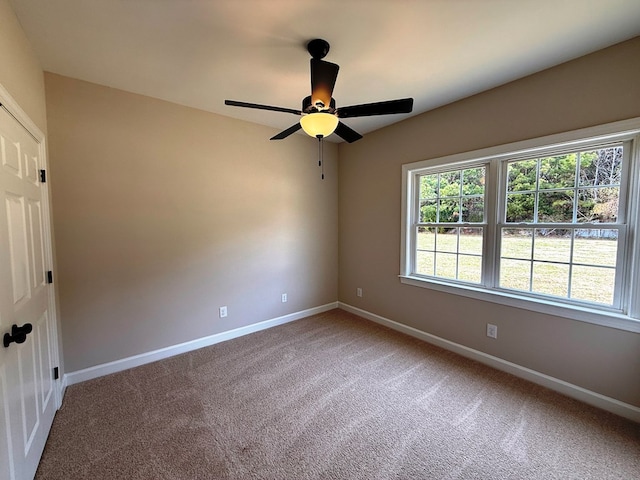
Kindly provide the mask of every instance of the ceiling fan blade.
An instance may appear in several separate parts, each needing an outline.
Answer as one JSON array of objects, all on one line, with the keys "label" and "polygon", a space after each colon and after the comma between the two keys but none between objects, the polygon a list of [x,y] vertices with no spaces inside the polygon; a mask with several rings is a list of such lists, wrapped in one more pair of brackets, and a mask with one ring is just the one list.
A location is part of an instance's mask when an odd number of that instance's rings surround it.
[{"label": "ceiling fan blade", "polygon": [[[336,64],[313,58],[310,60],[311,72],[311,104],[321,109],[330,106],[333,91],[338,74],[339,66]],[[321,106],[317,105],[319,101],[323,104]]]},{"label": "ceiling fan blade", "polygon": [[413,103],[413,98],[402,99],[350,106],[339,108],[336,115],[340,118],[346,118],[381,115],[405,113],[409,113],[412,111]]},{"label": "ceiling fan blade", "polygon": [[336,134],[349,143],[352,143],[362,138],[362,135],[352,129],[340,121],[334,133]]},{"label": "ceiling fan blade", "polygon": [[296,132],[302,128],[300,123],[297,123],[292,126],[276,135],[273,137],[269,139],[271,140],[279,140],[283,139]]},{"label": "ceiling fan blade", "polygon": [[299,110],[296,110],[287,108],[272,106],[251,103],[243,102],[232,100],[225,100],[225,105],[240,107],[248,108],[265,110],[296,114],[296,115],[300,115],[303,113]]}]

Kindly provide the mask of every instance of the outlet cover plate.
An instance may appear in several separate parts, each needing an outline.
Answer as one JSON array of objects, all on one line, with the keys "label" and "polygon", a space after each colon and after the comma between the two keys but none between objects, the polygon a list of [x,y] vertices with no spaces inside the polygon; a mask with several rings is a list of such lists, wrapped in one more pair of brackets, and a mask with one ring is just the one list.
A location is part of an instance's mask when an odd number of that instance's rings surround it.
[{"label": "outlet cover plate", "polygon": [[491,324],[487,324],[487,328],[486,333],[488,337],[492,338],[497,339],[497,335],[498,327],[495,325]]}]

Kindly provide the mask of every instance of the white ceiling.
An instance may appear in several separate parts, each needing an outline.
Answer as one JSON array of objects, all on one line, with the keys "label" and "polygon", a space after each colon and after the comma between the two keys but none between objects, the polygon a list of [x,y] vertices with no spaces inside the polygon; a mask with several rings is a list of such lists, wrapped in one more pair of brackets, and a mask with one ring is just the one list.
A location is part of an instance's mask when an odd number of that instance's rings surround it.
[{"label": "white ceiling", "polygon": [[[309,56],[305,46],[309,39],[324,38],[332,45],[326,59],[341,66],[334,92],[337,107],[407,97],[415,98],[412,116],[639,35],[640,35],[640,0],[198,0],[10,0],[14,9],[45,70],[285,130],[299,119],[291,114],[224,106],[225,98],[298,109],[304,96],[310,95]],[[407,115],[345,119],[346,124],[363,134],[411,116]],[[335,134],[328,139],[340,141]]]}]

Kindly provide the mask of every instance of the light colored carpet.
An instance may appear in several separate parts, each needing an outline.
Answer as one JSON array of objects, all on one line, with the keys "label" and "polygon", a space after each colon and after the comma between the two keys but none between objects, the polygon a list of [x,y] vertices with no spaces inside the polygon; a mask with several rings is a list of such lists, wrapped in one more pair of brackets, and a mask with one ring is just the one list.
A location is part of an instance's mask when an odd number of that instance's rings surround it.
[{"label": "light colored carpet", "polygon": [[626,479],[640,479],[640,425],[588,406],[525,381],[387,329],[338,309],[155,363],[69,387],[62,408],[57,415],[36,479],[128,479],[298,479]]}]

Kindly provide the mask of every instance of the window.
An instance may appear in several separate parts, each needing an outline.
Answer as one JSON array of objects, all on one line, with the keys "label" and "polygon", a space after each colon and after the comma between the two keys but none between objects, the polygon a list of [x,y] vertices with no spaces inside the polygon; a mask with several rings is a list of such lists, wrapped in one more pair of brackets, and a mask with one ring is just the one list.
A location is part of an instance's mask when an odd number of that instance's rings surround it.
[{"label": "window", "polygon": [[640,274],[639,241],[633,233],[639,224],[638,147],[640,119],[473,152],[403,166],[403,216],[401,278],[403,282],[589,321],[640,331],[638,295],[632,288],[633,280]]},{"label": "window", "polygon": [[418,222],[416,228],[416,255],[415,270],[417,274],[477,283],[481,282],[482,247],[484,231],[485,166],[481,166],[438,173],[425,173],[417,176],[419,200]]}]

